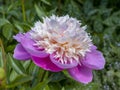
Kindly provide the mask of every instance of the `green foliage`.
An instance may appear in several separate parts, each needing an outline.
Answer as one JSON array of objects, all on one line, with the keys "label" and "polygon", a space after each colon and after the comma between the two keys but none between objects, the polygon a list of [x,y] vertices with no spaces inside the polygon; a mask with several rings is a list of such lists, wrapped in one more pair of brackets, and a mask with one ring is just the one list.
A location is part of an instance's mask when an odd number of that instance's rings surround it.
[{"label": "green foliage", "polygon": [[[113,1],[115,0],[0,0],[0,67],[4,68],[6,74],[5,79],[4,81],[0,82],[0,90],[120,90],[120,9],[119,0]],[[101,71],[95,71],[93,72],[94,76],[93,82],[87,85],[84,85],[73,80],[69,76],[66,71],[61,72],[57,73],[47,72],[40,68],[36,66],[30,61],[25,61],[25,62],[14,60],[12,56],[14,48],[17,43],[13,38],[13,35],[17,34],[19,32],[27,32],[33,26],[34,22],[38,20],[42,20],[42,17],[52,15],[52,14],[61,15],[65,15],[67,14],[80,20],[84,23],[82,25],[87,24],[88,30],[86,31],[91,34],[94,44],[98,46],[98,49],[102,51],[104,55],[106,60],[106,64],[105,68]]]}]

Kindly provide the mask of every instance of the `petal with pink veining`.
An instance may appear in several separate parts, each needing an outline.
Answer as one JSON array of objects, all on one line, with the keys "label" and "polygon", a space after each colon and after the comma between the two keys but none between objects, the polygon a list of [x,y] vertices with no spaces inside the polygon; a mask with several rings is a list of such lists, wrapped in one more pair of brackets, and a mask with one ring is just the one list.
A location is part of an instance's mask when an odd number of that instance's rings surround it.
[{"label": "petal with pink veining", "polygon": [[17,45],[14,51],[13,57],[19,60],[29,60],[30,58],[30,54],[26,52],[26,51],[22,46],[21,44],[17,44]]},{"label": "petal with pink veining", "polygon": [[91,52],[87,53],[85,57],[81,62],[81,63],[87,67],[91,68],[96,70],[103,69],[105,64],[105,60],[102,53],[100,51],[96,50],[92,50]]},{"label": "petal with pink veining", "polygon": [[84,66],[83,65],[81,66],[77,65],[79,66],[77,66],[73,68],[68,69],[69,74],[73,77],[72,78],[79,82],[86,84],[92,81],[93,75],[92,74],[92,70],[91,69]]},{"label": "petal with pink veining", "polygon": [[43,50],[39,50],[34,46],[35,42],[31,39],[27,38],[22,38],[21,43],[22,45],[29,54],[34,56],[41,57],[46,57],[50,54],[48,54]]},{"label": "petal with pink veining", "polygon": [[19,42],[20,42],[24,49],[31,55],[39,57],[46,57],[50,54],[47,54],[45,51],[41,50],[34,46],[35,42],[30,38],[30,32],[26,32],[28,33],[22,34],[20,33],[13,37]]},{"label": "petal with pink veining", "polygon": [[49,57],[50,56],[43,58],[32,56],[32,59],[35,64],[40,67],[46,70],[53,71],[54,72],[58,72],[62,70],[64,70],[58,67],[53,63],[51,61]]}]

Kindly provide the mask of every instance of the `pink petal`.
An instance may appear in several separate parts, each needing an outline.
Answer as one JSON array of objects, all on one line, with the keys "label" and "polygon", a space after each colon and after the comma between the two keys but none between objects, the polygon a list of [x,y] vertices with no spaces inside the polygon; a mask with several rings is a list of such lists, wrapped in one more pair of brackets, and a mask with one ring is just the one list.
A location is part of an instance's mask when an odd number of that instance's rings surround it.
[{"label": "pink petal", "polygon": [[32,31],[25,33],[24,34],[20,33],[12,37],[15,39],[19,42],[21,42],[22,38],[30,38],[30,32]]},{"label": "pink petal", "polygon": [[58,72],[62,70],[64,70],[58,67],[54,64],[52,63],[49,57],[50,56],[43,58],[32,56],[32,59],[35,64],[40,67],[46,70],[53,71],[54,72]]},{"label": "pink petal", "polygon": [[24,34],[20,33],[12,37],[15,39],[19,42],[21,42],[21,38],[24,37]]},{"label": "pink petal", "polygon": [[31,55],[39,57],[46,57],[50,54],[48,54],[44,51],[42,50],[38,50],[37,47],[34,46],[35,42],[30,38],[30,32],[28,32],[24,34],[19,33],[21,34],[17,34],[17,35],[13,37],[19,42],[20,42],[24,49]]},{"label": "pink petal", "polygon": [[105,65],[105,60],[102,53],[100,51],[96,50],[92,50],[91,52],[87,53],[84,59],[83,61],[82,59],[82,64],[86,66],[87,67],[91,68],[92,69],[97,69],[95,70],[103,69]]},{"label": "pink petal", "polygon": [[22,60],[26,60],[30,59],[30,54],[28,54],[24,48],[23,48],[21,44],[17,44],[16,48],[15,48],[13,56],[15,59]]},{"label": "pink petal", "polygon": [[22,45],[29,54],[35,56],[43,58],[41,57],[46,57],[50,54],[48,54],[44,51],[42,49],[42,51],[37,49],[34,45],[36,43],[34,41],[28,38],[23,38],[21,42]]},{"label": "pink petal", "polygon": [[96,50],[98,48],[94,45],[92,45],[91,48],[91,50]]},{"label": "pink petal", "polygon": [[93,75],[92,74],[92,70],[91,69],[84,66],[81,66],[77,65],[79,66],[69,69],[68,70],[69,73],[72,77],[73,78],[77,81],[82,83],[86,84],[92,81]]},{"label": "pink petal", "polygon": [[65,69],[74,67],[78,65],[78,62],[75,60],[72,61],[72,63],[61,63],[59,60],[55,59],[53,54],[51,54],[50,57],[51,61],[56,65],[61,68]]}]

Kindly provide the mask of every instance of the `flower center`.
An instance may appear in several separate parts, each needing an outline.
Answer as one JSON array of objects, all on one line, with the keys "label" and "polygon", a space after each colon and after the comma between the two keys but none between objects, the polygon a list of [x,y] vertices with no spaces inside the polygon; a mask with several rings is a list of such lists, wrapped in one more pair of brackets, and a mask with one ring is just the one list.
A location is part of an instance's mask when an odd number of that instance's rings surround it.
[{"label": "flower center", "polygon": [[35,25],[32,29],[31,35],[32,39],[37,43],[35,45],[39,47],[39,48],[43,48],[47,53],[52,54],[54,53],[54,58],[58,59],[60,62],[65,63],[68,61],[72,62],[72,60],[74,60],[78,61],[85,56],[86,52],[89,52],[90,50],[91,45],[92,45],[90,37],[86,31],[85,32],[86,26],[81,27],[81,23],[74,18],[71,18],[67,15],[62,17],[58,17],[53,15],[49,18],[47,17],[43,19],[43,23],[42,23],[39,21],[35,23]]}]

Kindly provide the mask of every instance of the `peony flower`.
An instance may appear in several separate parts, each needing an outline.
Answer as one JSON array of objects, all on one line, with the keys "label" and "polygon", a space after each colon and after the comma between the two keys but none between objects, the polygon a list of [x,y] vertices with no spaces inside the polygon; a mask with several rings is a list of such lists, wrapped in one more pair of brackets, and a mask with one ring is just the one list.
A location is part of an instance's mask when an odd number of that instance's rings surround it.
[{"label": "peony flower", "polygon": [[43,22],[39,21],[35,23],[34,27],[32,27],[30,31],[24,34],[20,33],[13,37],[19,42],[16,47],[14,51],[14,58],[20,60],[27,60],[31,59],[36,65],[46,70],[48,70],[54,72],[58,72],[65,69],[65,71],[66,69],[71,76],[71,77],[80,82],[86,84],[92,81],[93,76],[92,74],[92,70],[96,70],[103,69],[105,64],[105,60],[101,52],[96,49],[98,48],[94,45],[93,44],[90,36],[86,31],[86,26],[81,26],[81,21],[80,23],[77,19],[67,16],[69,15],[59,17],[54,15],[53,15],[50,17],[43,18]]}]

